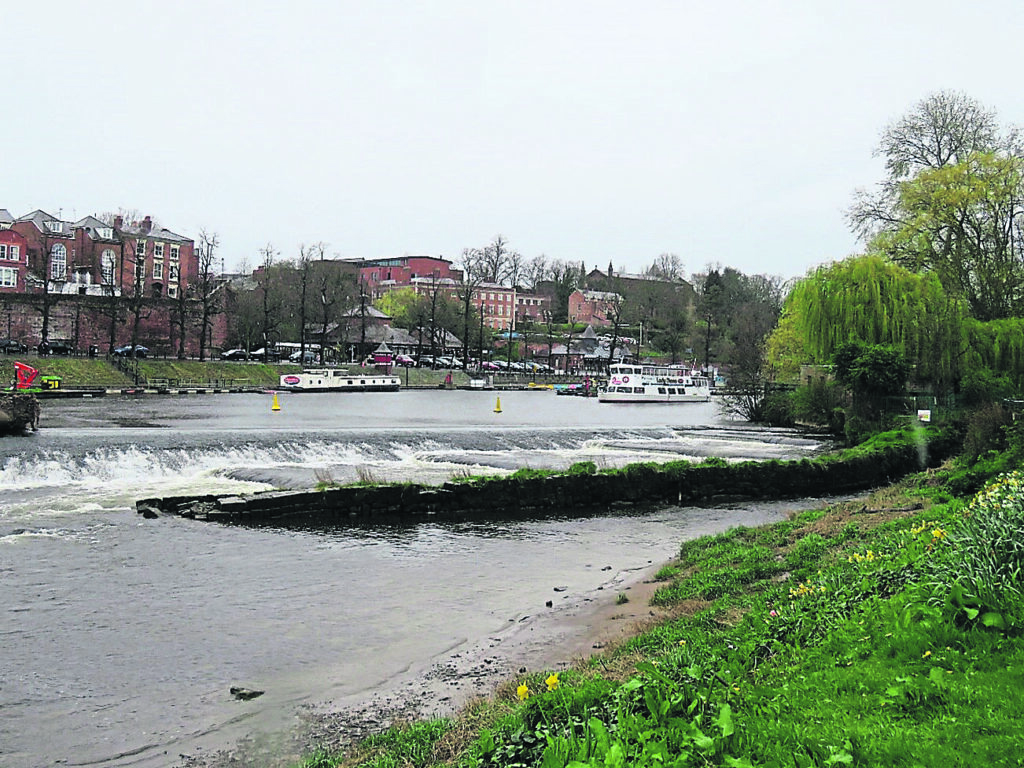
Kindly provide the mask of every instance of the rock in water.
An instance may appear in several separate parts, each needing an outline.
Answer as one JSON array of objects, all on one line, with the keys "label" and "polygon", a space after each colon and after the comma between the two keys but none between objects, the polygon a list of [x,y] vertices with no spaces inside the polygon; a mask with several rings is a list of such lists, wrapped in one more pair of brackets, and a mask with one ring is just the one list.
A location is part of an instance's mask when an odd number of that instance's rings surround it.
[{"label": "rock in water", "polygon": [[233,695],[235,699],[245,701],[253,699],[263,695],[264,691],[250,689],[243,687],[231,687],[230,690],[231,695]]}]

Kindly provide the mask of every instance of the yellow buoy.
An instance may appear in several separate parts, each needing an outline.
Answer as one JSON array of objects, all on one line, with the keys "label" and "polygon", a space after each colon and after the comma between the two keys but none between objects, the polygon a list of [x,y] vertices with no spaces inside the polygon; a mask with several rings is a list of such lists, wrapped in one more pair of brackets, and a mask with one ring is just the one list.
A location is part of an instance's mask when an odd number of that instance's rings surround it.
[{"label": "yellow buoy", "polygon": [[500,397],[498,397],[497,400],[494,410],[495,413],[500,413],[502,412],[500,400]]},{"label": "yellow buoy", "polygon": [[273,394],[272,411],[281,411],[280,405],[278,401],[278,396],[276,392]]}]

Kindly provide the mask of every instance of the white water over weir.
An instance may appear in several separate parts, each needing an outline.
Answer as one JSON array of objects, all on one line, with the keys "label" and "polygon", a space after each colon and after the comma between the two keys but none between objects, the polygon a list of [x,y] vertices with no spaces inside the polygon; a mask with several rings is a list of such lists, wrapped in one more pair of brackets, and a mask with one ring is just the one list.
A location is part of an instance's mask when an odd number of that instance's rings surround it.
[{"label": "white water over weir", "polygon": [[[0,765],[17,768],[45,765],[164,766],[234,745],[248,734],[288,731],[300,709],[328,710],[400,685],[480,641],[499,642],[510,626],[519,627],[618,585],[626,575],[669,559],[684,539],[736,525],[755,525],[782,518],[795,504],[762,503],[702,508],[663,504],[613,511],[608,499],[585,510],[569,503],[499,515],[499,499],[477,494],[478,515],[352,518],[349,498],[344,525],[292,525],[269,519],[259,527],[206,525],[174,515],[146,521],[132,509],[137,499],[182,496],[235,497],[273,489],[309,490],[320,480],[440,484],[470,474],[505,475],[521,467],[563,469],[584,460],[603,468],[684,458],[801,458],[819,450],[816,441],[787,432],[752,430],[719,419],[712,404],[664,407],[617,407],[540,392],[503,393],[501,415],[488,392],[428,392],[281,396],[281,412],[271,413],[269,396],[244,394],[47,402],[35,437],[0,440],[0,625]],[[232,685],[267,691],[264,696],[240,703],[229,694]]]}]

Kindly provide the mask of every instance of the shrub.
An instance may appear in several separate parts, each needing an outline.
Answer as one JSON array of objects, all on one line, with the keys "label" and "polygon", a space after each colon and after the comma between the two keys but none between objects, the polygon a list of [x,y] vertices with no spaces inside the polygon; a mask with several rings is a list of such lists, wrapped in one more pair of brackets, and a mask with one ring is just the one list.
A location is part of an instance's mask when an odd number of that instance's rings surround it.
[{"label": "shrub", "polygon": [[1007,439],[1004,428],[1012,423],[1012,415],[1002,405],[995,403],[989,403],[974,410],[968,418],[962,456],[968,464],[974,464],[981,455],[990,450],[1002,450],[1006,448]]},{"label": "shrub", "polygon": [[842,434],[842,424],[845,417],[843,407],[848,400],[844,388],[833,381],[817,378],[811,380],[809,384],[798,388],[793,394],[793,406],[796,419],[811,424],[827,426],[833,434]]},{"label": "shrub", "polygon": [[1011,624],[1020,624],[1024,616],[1024,493],[1024,473],[1013,472],[1004,475],[977,494],[965,510],[963,515],[948,531],[937,527],[932,533],[933,544],[946,550],[945,556],[930,559],[932,580],[936,596],[945,601],[958,620],[979,621],[986,625],[1003,628]]},{"label": "shrub", "polygon": [[593,475],[597,473],[597,467],[595,463],[591,461],[583,461],[574,463],[568,468],[567,473],[569,475]]}]

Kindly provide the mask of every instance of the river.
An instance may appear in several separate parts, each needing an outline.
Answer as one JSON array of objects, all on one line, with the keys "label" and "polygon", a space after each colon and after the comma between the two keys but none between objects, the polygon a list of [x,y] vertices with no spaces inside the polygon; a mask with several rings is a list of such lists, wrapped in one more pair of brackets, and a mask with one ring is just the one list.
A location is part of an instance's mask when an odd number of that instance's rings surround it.
[{"label": "river", "polygon": [[[439,481],[462,474],[501,473],[520,467],[561,468],[585,459],[603,467],[687,457],[792,458],[820,449],[815,441],[782,431],[749,429],[720,417],[713,403],[676,406],[609,405],[547,392],[502,392],[499,414],[494,392],[424,390],[393,393],[284,394],[275,413],[269,394],[126,397],[44,401],[40,432],[26,438],[0,438],[0,733],[0,766],[25,768],[47,765],[166,766],[199,750],[225,747],[251,733],[287,728],[300,708],[357,700],[538,612],[548,600],[576,600],[674,555],[683,540],[736,525],[756,525],[783,518],[787,506],[764,504],[702,509],[661,506],[626,515],[559,517],[504,523],[421,524],[306,531],[225,527],[176,518],[142,519],[131,508],[136,499],[153,496],[310,487],[319,480]],[[236,702],[228,693],[236,684],[267,691],[251,702]]]}]

